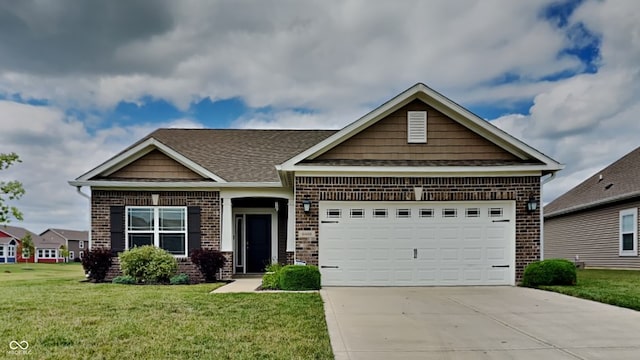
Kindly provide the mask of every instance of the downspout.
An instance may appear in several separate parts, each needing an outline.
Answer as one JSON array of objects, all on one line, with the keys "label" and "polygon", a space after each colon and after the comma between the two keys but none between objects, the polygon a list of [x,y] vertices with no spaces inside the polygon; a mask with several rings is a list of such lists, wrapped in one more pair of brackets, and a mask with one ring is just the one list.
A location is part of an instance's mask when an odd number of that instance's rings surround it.
[{"label": "downspout", "polygon": [[540,193],[540,260],[544,260],[544,206],[542,206],[543,190],[543,186],[547,183],[554,179],[556,176],[556,172],[551,172],[549,177],[545,178],[543,177],[541,182]]},{"label": "downspout", "polygon": [[89,205],[90,209],[89,214],[89,223],[90,225],[88,233],[89,250],[93,249],[92,248],[91,229],[91,196],[81,191],[82,186],[76,186],[77,192],[80,195],[85,198],[89,200]]}]

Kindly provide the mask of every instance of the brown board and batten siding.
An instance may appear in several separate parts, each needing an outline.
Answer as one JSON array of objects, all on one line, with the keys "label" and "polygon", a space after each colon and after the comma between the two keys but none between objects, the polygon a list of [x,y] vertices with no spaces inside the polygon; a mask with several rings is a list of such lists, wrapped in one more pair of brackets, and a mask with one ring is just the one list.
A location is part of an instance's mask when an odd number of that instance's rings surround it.
[{"label": "brown board and batten siding", "polygon": [[110,175],[109,178],[122,179],[173,179],[196,180],[201,180],[204,178],[184,166],[161,152],[157,150],[154,150],[144,156]]},{"label": "brown board and batten siding", "polygon": [[546,217],[544,224],[544,259],[563,258],[574,261],[576,255],[588,267],[635,268],[640,268],[640,256],[620,256],[620,242],[619,238],[620,216],[620,211],[640,207],[640,198],[629,201],[553,217]]},{"label": "brown board and batten siding", "polygon": [[[334,160],[338,159],[357,160],[363,159],[382,160],[518,160],[518,158],[419,100],[415,100],[325,153],[315,159],[320,160]],[[427,143],[407,143],[407,111],[427,111]]]}]

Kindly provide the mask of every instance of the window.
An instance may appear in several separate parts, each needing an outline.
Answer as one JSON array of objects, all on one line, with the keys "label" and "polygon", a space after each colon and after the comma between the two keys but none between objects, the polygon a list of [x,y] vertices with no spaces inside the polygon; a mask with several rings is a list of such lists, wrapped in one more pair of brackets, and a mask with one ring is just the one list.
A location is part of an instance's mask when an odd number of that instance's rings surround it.
[{"label": "window", "polygon": [[351,209],[350,212],[350,217],[353,218],[364,218],[364,209]]},{"label": "window", "polygon": [[75,255],[74,251],[69,251],[69,255],[68,257],[70,261],[73,261],[75,259]]},{"label": "window", "polygon": [[152,245],[163,249],[176,256],[187,256],[187,250],[186,207],[128,207],[126,219],[126,250],[137,246]]},{"label": "window", "polygon": [[490,208],[489,211],[489,217],[502,217],[503,215],[503,209],[501,208]]},{"label": "window", "polygon": [[373,217],[376,218],[387,218],[388,216],[388,210],[386,209],[374,209],[373,212]]},{"label": "window", "polygon": [[26,259],[30,258],[31,254],[30,255],[29,249],[24,249],[23,247],[22,252],[22,258]]},{"label": "window", "polygon": [[434,210],[432,209],[420,209],[420,217],[425,218],[430,218],[434,217]]},{"label": "window", "polygon": [[466,217],[470,218],[471,217],[480,217],[480,209],[478,208],[467,208],[466,211]]},{"label": "window", "polygon": [[326,217],[329,218],[340,218],[341,216],[341,209],[329,209],[328,208]]},{"label": "window", "polygon": [[407,116],[407,139],[408,143],[427,143],[427,111],[408,111]]},{"label": "window", "polygon": [[84,248],[84,241],[79,241],[79,248],[82,249]]},{"label": "window", "polygon": [[396,217],[399,218],[410,218],[411,216],[411,210],[409,209],[397,209],[396,212]]},{"label": "window", "polygon": [[8,245],[7,257],[11,257],[12,258],[16,256],[16,252],[15,245]]},{"label": "window", "polygon": [[84,251],[79,251],[79,258],[82,259],[83,259],[84,255]]},{"label": "window", "polygon": [[637,208],[620,211],[620,251],[619,256],[638,256],[637,245],[637,228],[638,218],[637,220],[638,213]]},{"label": "window", "polygon": [[57,256],[57,251],[52,249],[39,249],[38,248],[37,253],[38,258],[45,259],[56,258]]},{"label": "window", "polygon": [[4,253],[4,246],[0,246],[0,257],[4,257],[5,256]]},{"label": "window", "polygon": [[457,217],[457,209],[453,209],[449,208],[447,209],[443,209],[442,214],[443,214],[442,216],[446,218]]}]

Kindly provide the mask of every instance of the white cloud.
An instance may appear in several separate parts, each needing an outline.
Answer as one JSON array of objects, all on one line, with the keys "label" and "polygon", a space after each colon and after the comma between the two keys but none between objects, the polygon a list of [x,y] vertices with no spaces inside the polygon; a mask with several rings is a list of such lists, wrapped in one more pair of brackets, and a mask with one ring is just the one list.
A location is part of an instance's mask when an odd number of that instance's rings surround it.
[{"label": "white cloud", "polygon": [[161,124],[146,124],[121,127],[115,126],[91,132],[87,129],[83,123],[67,117],[63,111],[53,107],[35,106],[0,100],[0,125],[3,130],[0,134],[0,152],[17,152],[22,162],[0,173],[0,178],[4,180],[18,180],[22,182],[26,191],[25,197],[13,203],[23,211],[25,220],[14,225],[24,226],[38,233],[49,227],[66,227],[80,229],[88,229],[89,217],[89,206],[87,200],[78,195],[73,187],[69,186],[67,182],[90,170],[158,127],[203,127],[192,119],[180,119]]}]

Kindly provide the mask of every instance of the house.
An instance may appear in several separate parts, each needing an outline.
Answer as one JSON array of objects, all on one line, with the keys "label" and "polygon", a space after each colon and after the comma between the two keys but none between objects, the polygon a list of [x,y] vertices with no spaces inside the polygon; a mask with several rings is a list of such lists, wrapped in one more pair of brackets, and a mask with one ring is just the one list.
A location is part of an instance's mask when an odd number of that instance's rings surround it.
[{"label": "house", "polygon": [[[64,260],[60,254],[60,247],[64,242],[53,241],[49,241],[30,231],[21,227],[14,226],[2,225],[0,228],[0,263],[27,262],[63,262]],[[34,254],[29,253],[26,249],[22,249],[21,241],[29,234],[34,244]]]},{"label": "house", "polygon": [[10,233],[13,233],[12,229],[7,226],[0,226],[0,263],[15,263],[17,259],[17,249],[20,243],[20,238]]},{"label": "house", "polygon": [[88,231],[83,231],[64,229],[49,228],[39,235],[42,238],[60,242],[64,244],[69,252],[67,259],[69,261],[81,260],[84,256],[85,251],[88,251],[89,247],[88,235]]},{"label": "house", "polygon": [[544,209],[544,258],[564,258],[582,263],[586,266],[595,267],[624,268],[640,268],[640,258],[638,258],[638,209],[640,205],[640,148],[637,148],[548,204]]},{"label": "house", "polygon": [[187,257],[191,250],[203,247],[220,250],[228,260],[221,274],[225,279],[237,274],[262,272],[266,264],[303,262],[321,267],[322,285],[512,285],[520,280],[525,265],[540,258],[540,202],[541,178],[562,169],[563,165],[507,134],[423,84],[417,84],[340,130],[158,129],[110,159],[70,182],[71,186],[91,188],[91,246],[110,249],[114,254],[139,245],[154,244],[177,256],[181,272],[194,268]]}]

